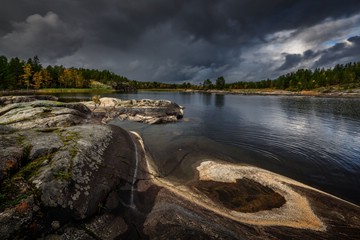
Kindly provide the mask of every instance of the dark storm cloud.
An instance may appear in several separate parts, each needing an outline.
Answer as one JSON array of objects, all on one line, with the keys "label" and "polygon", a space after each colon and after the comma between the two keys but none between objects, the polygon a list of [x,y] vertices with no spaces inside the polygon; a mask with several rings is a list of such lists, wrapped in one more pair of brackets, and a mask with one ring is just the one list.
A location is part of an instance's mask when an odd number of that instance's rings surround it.
[{"label": "dark storm cloud", "polygon": [[[90,28],[100,42],[126,48],[133,43],[147,30],[165,22],[171,22],[174,31],[183,33],[185,37],[191,36],[195,39],[203,39],[216,44],[230,47],[261,43],[266,34],[285,29],[290,29],[310,26],[329,17],[334,18],[343,17],[357,12],[360,7],[360,1],[300,1],[277,0],[273,1],[253,0],[238,1],[234,0],[218,0],[210,1],[204,0],[182,1],[170,1],[162,0],[148,1],[144,0],[138,1],[125,0],[127,1],[104,1],[108,4],[97,1],[90,1],[86,6],[82,6],[84,15],[92,18],[87,19]],[[95,8],[97,14],[93,15]]]},{"label": "dark storm cloud", "polygon": [[285,62],[284,63],[279,69],[280,70],[285,70],[290,69],[298,65],[301,61],[303,57],[301,54],[286,54],[285,58]]},{"label": "dark storm cloud", "polygon": [[360,48],[360,36],[356,36],[349,38],[347,41],[335,44],[334,46],[327,49],[320,53],[321,55],[320,59],[319,60],[315,62],[314,67],[318,67],[332,65],[333,63],[337,63],[341,64],[358,60],[359,62]]},{"label": "dark storm cloud", "polygon": [[197,37],[202,38],[220,43],[224,40],[229,40],[235,44],[242,43],[246,44],[263,39],[264,35],[280,30],[298,28],[310,26],[329,17],[336,18],[350,15],[359,11],[360,1],[340,1],[336,0],[324,1],[313,1],[277,0],[273,1],[253,0],[245,0],[241,1],[229,0],[218,0],[210,2],[206,0],[199,0],[197,1],[186,1],[181,12],[175,19],[175,23],[184,31],[193,34]]},{"label": "dark storm cloud", "polygon": [[[121,74],[127,74],[131,78],[142,80],[161,81],[189,81],[198,82],[206,78],[215,78],[220,75],[229,76],[230,81],[241,80],[255,80],[277,74],[292,68],[304,65],[304,61],[311,67],[317,59],[316,65],[329,64],[336,61],[335,55],[344,59],[347,55],[355,57],[349,49],[349,45],[342,45],[341,36],[344,28],[357,26],[360,20],[351,18],[360,12],[360,0],[330,0],[326,1],[284,0],[267,1],[263,0],[191,0],[187,1],[179,0],[170,1],[166,0],[106,0],[102,1],[94,0],[81,1],[67,0],[52,1],[48,0],[31,1],[27,0],[3,0],[0,12],[0,54],[29,57],[36,55],[50,63],[69,64],[98,68],[107,68]],[[316,49],[322,42],[336,38],[339,45],[323,49]],[[297,50],[290,44],[285,44],[299,38],[306,45]],[[274,43],[283,44],[284,47],[277,52]],[[354,41],[352,50],[358,50],[356,39],[350,41]],[[56,19],[56,24],[51,24],[49,15]],[[311,31],[306,30],[315,26],[321,26]],[[292,31],[284,37],[285,31]],[[326,22],[326,28],[320,27]],[[351,32],[352,36],[359,34]]]},{"label": "dark storm cloud", "polygon": [[43,17],[37,14],[29,16],[24,22],[19,22],[13,23],[13,30],[0,39],[0,48],[6,53],[11,56],[25,57],[39,55],[49,59],[58,58],[73,53],[80,48],[82,40],[82,31],[78,29],[74,29],[70,26],[61,21],[57,15],[51,12],[49,12]]},{"label": "dark storm cloud", "polygon": [[314,58],[320,54],[317,54],[312,51],[312,50],[308,50],[301,54],[285,54],[285,61],[280,67],[278,70],[290,70],[295,67],[299,66],[299,64],[303,62],[312,58]]},{"label": "dark storm cloud", "polygon": [[[171,21],[172,16],[176,15],[181,6],[183,1],[174,1],[152,0],[154,1],[142,0],[137,1],[129,0],[125,0],[121,1],[106,1],[105,7],[102,1],[93,1],[87,5],[84,10],[84,14],[90,17],[88,22],[83,24],[89,27],[89,31],[96,40],[101,43],[114,45],[119,48],[125,49],[137,42],[140,36],[150,28],[155,28],[158,24]],[[97,14],[94,16],[93,14],[95,6]]]}]

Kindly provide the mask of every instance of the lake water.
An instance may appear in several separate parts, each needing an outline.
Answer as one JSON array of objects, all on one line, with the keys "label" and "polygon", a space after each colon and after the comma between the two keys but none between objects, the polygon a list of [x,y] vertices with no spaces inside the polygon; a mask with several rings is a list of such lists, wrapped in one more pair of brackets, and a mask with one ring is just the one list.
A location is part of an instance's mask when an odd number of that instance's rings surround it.
[{"label": "lake water", "polygon": [[[192,174],[184,162],[194,158],[214,157],[226,161],[251,164],[289,177],[352,202],[360,205],[360,99],[321,98],[307,97],[221,95],[200,93],[162,92],[140,92],[135,94],[107,94],[106,96],[124,99],[168,99],[185,107],[185,113],[184,120],[174,124],[160,125],[147,125],[135,123],[116,121],[111,122],[130,130],[135,130],[141,134],[149,150],[158,164],[162,174],[171,177],[177,178]],[[71,94],[62,96],[79,98],[90,97],[82,94],[77,95]]]}]

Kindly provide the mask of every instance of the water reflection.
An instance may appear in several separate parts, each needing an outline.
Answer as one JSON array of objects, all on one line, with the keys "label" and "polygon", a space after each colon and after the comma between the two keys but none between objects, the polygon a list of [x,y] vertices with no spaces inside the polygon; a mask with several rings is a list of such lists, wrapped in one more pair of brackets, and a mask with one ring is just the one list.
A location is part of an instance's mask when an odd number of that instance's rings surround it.
[{"label": "water reflection", "polygon": [[200,95],[202,99],[203,104],[207,106],[212,105],[212,100],[213,94],[209,93],[205,93]]},{"label": "water reflection", "polygon": [[351,201],[360,204],[360,137],[360,99],[334,99],[302,97],[243,96],[239,95],[219,95],[195,93],[166,93],[140,92],[136,94],[113,94],[108,96],[126,99],[139,99],[143,98],[162,99],[168,99],[176,102],[185,107],[185,116],[189,121],[174,124],[151,126],[132,123],[119,122],[119,124],[130,130],[135,130],[141,133],[149,149],[163,169],[169,169],[178,163],[180,159],[187,159],[179,169],[185,177],[190,156],[199,154],[218,157],[227,161],[235,161],[255,165],[295,179]]},{"label": "water reflection", "polygon": [[352,99],[320,98],[298,97],[282,97],[280,99],[281,107],[285,109],[290,112],[301,114],[315,114],[321,117],[321,116],[330,114],[337,119],[344,118],[352,119],[358,121],[360,118],[360,99]]},{"label": "water reflection", "polygon": [[225,96],[222,94],[216,94],[215,97],[215,106],[219,108],[223,107],[225,103]]}]

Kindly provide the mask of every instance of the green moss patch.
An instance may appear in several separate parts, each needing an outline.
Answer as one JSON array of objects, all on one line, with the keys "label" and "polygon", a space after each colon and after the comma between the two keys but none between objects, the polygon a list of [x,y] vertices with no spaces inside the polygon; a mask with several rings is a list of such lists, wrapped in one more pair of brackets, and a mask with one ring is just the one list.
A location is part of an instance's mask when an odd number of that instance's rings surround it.
[{"label": "green moss patch", "polygon": [[19,177],[25,179],[23,180],[28,180],[33,176],[34,176],[39,173],[39,171],[45,160],[47,160],[51,158],[51,156],[50,155],[46,155],[38,158],[30,162],[25,166],[20,169],[20,171],[13,177]]},{"label": "green moss patch", "polygon": [[12,176],[4,180],[0,187],[0,211],[2,211],[6,208],[15,206],[19,203],[24,199],[33,194],[36,195],[37,190],[35,189],[30,181],[31,178],[39,173],[40,168],[43,166],[43,162],[51,158],[51,155],[47,155],[42,157],[41,157],[32,161],[28,163],[24,166],[16,173]]},{"label": "green moss patch", "polygon": [[64,180],[68,181],[72,178],[72,174],[71,171],[61,171],[59,172],[54,174],[55,178],[62,180]]},{"label": "green moss patch", "polygon": [[59,130],[58,133],[60,138],[64,144],[64,146],[66,146],[72,142],[75,142],[79,140],[80,138],[80,136],[78,132],[68,131]]}]

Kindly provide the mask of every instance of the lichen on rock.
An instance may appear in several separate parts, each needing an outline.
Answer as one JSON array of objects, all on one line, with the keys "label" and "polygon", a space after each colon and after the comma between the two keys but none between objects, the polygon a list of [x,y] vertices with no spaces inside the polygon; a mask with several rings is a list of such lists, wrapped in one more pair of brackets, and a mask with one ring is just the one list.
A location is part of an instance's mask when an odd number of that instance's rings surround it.
[{"label": "lichen on rock", "polygon": [[[42,233],[50,233],[61,228],[64,223],[71,221],[87,219],[102,211],[101,206],[105,206],[110,193],[124,183],[128,182],[126,173],[129,173],[129,165],[125,162],[106,156],[118,149],[126,160],[131,162],[133,157],[131,151],[132,143],[129,133],[117,127],[98,124],[91,124],[91,112],[86,106],[79,103],[72,104],[49,101],[40,101],[33,99],[21,98],[21,100],[7,102],[6,106],[0,107],[1,134],[0,143],[1,152],[0,167],[0,192],[1,206],[0,220],[3,224],[0,228],[0,239],[9,239],[15,236],[23,236],[33,224]],[[30,208],[30,220],[18,222],[17,227],[10,231],[12,219],[17,218],[16,205],[26,206],[29,196],[39,204],[32,210]],[[45,225],[56,222],[56,228]],[[41,223],[45,215],[47,219],[45,224]]]}]

